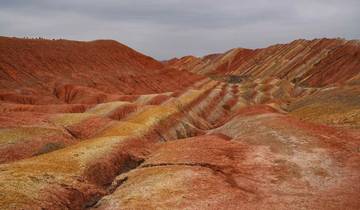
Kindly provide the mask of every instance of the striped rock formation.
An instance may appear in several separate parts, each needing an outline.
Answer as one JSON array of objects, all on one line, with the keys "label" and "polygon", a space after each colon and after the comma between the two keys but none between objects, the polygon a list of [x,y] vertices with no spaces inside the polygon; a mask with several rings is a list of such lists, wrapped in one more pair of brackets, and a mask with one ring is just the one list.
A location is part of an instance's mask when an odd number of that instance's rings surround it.
[{"label": "striped rock formation", "polygon": [[309,86],[324,86],[336,83],[343,83],[352,79],[359,75],[360,67],[360,42],[356,40],[349,41],[340,39],[316,39],[311,41],[305,40],[297,40],[287,44],[280,44],[261,49],[250,49],[236,48],[222,54],[213,54],[199,58],[192,56],[186,56],[179,59],[175,59],[165,62],[167,65],[180,70],[184,70],[202,74],[217,76],[232,75],[255,78],[273,76]]},{"label": "striped rock formation", "polygon": [[[106,41],[85,42],[37,40],[26,40],[2,38],[0,48],[1,85],[0,120],[0,209],[359,209],[360,205],[360,116],[360,95],[359,70],[348,67],[351,74],[343,80],[325,79],[315,85],[307,86],[275,74],[240,77],[230,77],[224,74],[208,77],[187,72],[190,65],[168,67],[172,61],[164,64],[136,52],[116,42]],[[350,62],[349,54],[344,53],[342,59]],[[239,56],[240,60],[254,59],[246,55]],[[322,89],[317,85],[326,83],[330,84]],[[213,59],[219,55],[212,55],[205,59]]]}]

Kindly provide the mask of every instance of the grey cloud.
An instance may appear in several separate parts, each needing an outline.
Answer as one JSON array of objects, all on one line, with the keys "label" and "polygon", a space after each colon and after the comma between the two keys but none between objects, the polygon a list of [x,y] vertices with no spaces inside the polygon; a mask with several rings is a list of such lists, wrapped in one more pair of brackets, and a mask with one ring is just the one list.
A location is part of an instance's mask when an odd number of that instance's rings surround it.
[{"label": "grey cloud", "polygon": [[236,47],[242,47],[257,48],[280,42],[286,42],[299,38],[334,37],[343,37],[349,39],[360,39],[360,29],[357,25],[360,20],[360,0],[300,0],[296,1],[278,0],[269,1],[265,0],[225,0],[221,1],[209,0],[118,0],[77,0],[50,1],[40,0],[0,0],[0,34],[10,36],[39,36],[51,38],[62,38],[86,40],[105,38],[115,39],[149,55],[162,59],[189,54],[200,55],[227,50]]}]

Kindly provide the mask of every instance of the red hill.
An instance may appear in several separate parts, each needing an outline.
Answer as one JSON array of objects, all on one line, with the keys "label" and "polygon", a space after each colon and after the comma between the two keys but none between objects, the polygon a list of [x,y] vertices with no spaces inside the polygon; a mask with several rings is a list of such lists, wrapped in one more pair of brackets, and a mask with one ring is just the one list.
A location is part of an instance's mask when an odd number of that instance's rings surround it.
[{"label": "red hill", "polygon": [[[102,40],[87,42],[60,40],[24,39],[0,37],[0,100],[21,102],[28,103],[59,103],[64,101],[64,97],[59,100],[59,93],[64,94],[73,94],[78,95],[84,92],[97,95],[102,94],[141,94],[173,91],[180,90],[188,86],[201,77],[185,72],[179,72],[167,69],[159,62],[148,56],[142,54],[118,42],[109,40]],[[185,77],[186,80],[180,78]]]},{"label": "red hill", "polygon": [[182,70],[186,70],[200,74],[211,75],[218,75],[229,74],[243,76],[250,76],[255,78],[274,77],[285,79],[310,86],[323,86],[336,83],[342,83],[350,80],[358,75],[360,71],[360,42],[355,40],[350,41],[339,39],[317,39],[313,40],[297,40],[287,44],[279,44],[271,46],[267,48],[253,50],[249,49],[238,48],[230,50],[222,54],[209,55],[202,58],[192,57],[186,56],[180,59],[170,61],[167,65]]}]

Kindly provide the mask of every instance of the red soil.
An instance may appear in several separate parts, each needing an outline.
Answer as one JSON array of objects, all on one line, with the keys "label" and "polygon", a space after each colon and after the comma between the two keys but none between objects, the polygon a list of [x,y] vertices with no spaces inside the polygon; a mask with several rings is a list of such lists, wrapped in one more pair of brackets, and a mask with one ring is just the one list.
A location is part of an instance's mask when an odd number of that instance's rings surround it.
[{"label": "red soil", "polygon": [[[199,58],[190,56],[161,63],[114,41],[100,41],[88,42],[15,39],[2,37],[0,41],[0,209],[355,209],[360,209],[360,130],[360,103],[358,43],[354,41],[332,40],[295,41],[289,44],[255,50],[235,49],[223,54],[214,54]],[[330,88],[313,88],[322,85],[335,86]],[[194,74],[212,74],[211,78]],[[239,77],[230,77],[226,74],[242,75]]]},{"label": "red soil", "polygon": [[[111,101],[112,95],[155,93],[173,91],[185,88],[201,77],[189,73],[166,69],[160,62],[139,53],[126,46],[112,40],[101,40],[89,42],[84,42],[61,40],[34,40],[0,37],[0,100],[18,103],[35,104],[62,103],[75,103],[80,102],[91,103]],[[187,78],[186,80],[180,78]]]}]

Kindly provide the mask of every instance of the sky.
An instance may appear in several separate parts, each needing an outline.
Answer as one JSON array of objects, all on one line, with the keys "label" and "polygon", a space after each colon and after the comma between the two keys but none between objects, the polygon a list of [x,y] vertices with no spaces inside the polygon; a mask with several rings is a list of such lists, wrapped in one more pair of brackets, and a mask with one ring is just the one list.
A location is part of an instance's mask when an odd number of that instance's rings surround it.
[{"label": "sky", "polygon": [[0,0],[0,36],[59,38],[78,40],[114,39],[156,59],[162,60],[189,55],[201,56],[212,53],[223,52],[236,47],[253,48],[260,48],[279,43],[286,43],[299,38],[309,39],[326,37],[331,38],[360,39],[360,0],[59,0],[55,1],[47,0]]}]

